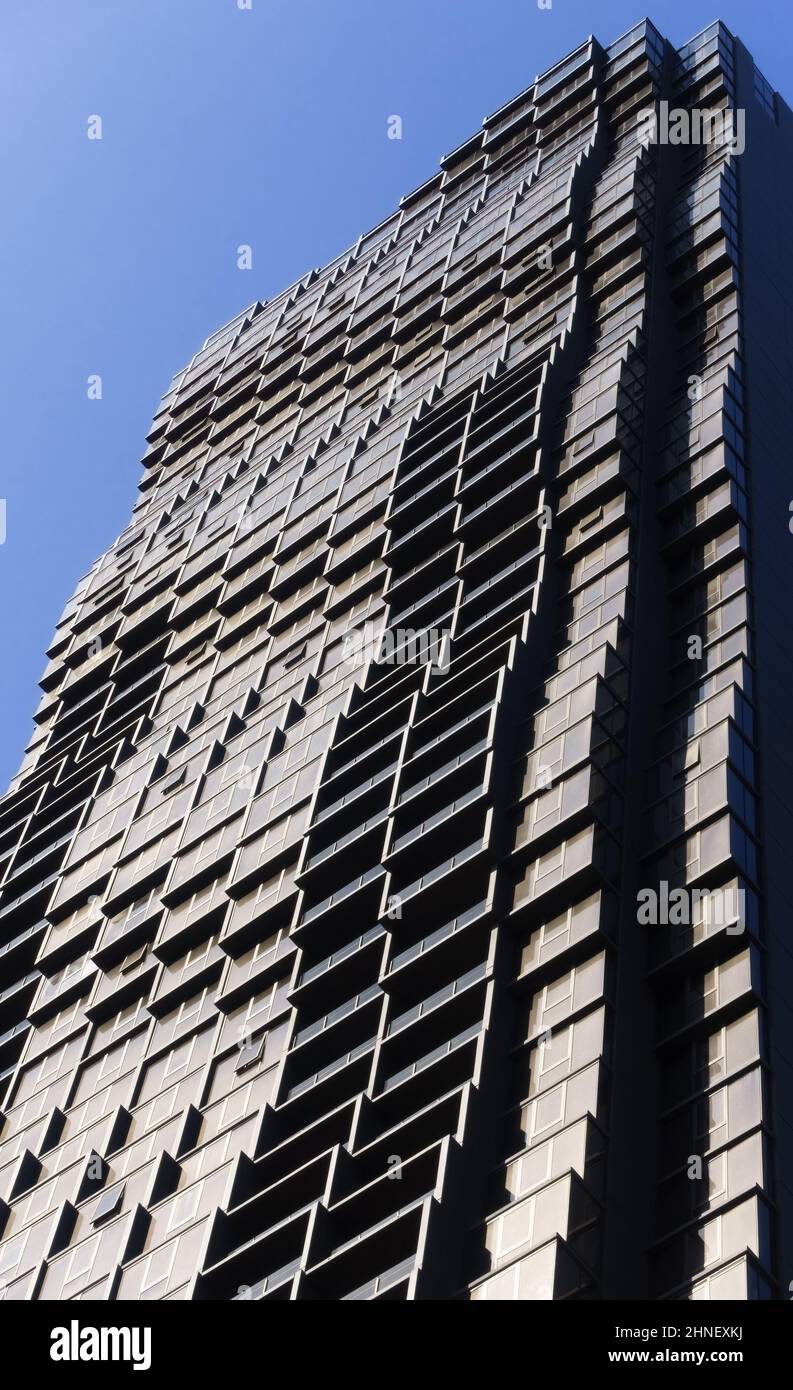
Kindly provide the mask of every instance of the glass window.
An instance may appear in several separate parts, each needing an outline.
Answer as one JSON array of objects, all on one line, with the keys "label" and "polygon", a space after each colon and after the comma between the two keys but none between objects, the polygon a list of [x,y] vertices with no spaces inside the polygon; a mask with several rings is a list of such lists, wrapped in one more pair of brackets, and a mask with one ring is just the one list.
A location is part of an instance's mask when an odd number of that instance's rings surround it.
[{"label": "glass window", "polygon": [[198,1209],[203,1184],[199,1182],[177,1196],[171,1208],[167,1228],[169,1232],[192,1221]]},{"label": "glass window", "polygon": [[117,1214],[121,1210],[126,1184],[121,1183],[104,1191],[98,1201],[92,1217],[92,1225]]}]

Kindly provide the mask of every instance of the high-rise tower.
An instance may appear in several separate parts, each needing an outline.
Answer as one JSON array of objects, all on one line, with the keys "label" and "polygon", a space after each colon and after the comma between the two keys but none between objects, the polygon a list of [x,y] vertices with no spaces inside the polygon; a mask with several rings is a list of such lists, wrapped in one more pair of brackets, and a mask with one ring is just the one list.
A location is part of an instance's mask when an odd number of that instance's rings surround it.
[{"label": "high-rise tower", "polygon": [[790,751],[782,734],[793,652],[790,612],[791,263],[793,117],[720,23],[676,52],[647,21],[606,49],[592,38],[485,122],[397,212],[336,261],[216,332],[168,390],[153,424],[132,523],[77,586],[52,639],[32,744],[0,810],[0,1279],[8,1299],[753,1299],[785,1297],[793,1272],[793,1141]]}]

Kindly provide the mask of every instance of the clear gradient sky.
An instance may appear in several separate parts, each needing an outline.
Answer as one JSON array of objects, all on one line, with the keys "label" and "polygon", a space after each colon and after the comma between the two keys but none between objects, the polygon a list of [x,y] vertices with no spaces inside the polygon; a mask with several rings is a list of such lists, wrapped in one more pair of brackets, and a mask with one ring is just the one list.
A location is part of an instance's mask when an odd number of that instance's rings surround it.
[{"label": "clear gradient sky", "polygon": [[[0,231],[2,441],[0,496],[7,499],[7,532],[0,556],[0,793],[17,768],[31,732],[46,644],[77,580],[123,528],[133,505],[147,429],[161,394],[208,334],[256,299],[270,298],[313,266],[325,264],[393,209],[400,196],[432,175],[440,157],[475,132],[482,120],[592,32],[608,44],[646,14],[677,45],[719,17],[744,41],[772,85],[793,105],[793,4],[788,0],[660,0],[645,11],[640,0],[554,0],[549,10],[532,0],[252,0],[249,11],[233,0],[0,0],[0,136],[5,199]],[[253,270],[237,270],[236,247],[252,246]],[[87,377],[102,375],[102,401],[87,399]],[[387,139],[387,117],[402,116],[403,140]],[[86,138],[91,115],[102,116],[103,140]]]}]

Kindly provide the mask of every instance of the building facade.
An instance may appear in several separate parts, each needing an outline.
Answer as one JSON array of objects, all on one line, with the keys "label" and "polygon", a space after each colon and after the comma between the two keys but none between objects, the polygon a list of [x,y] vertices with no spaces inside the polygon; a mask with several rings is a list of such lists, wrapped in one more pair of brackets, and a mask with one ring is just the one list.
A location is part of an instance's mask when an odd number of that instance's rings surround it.
[{"label": "building facade", "polygon": [[167,391],[152,426],[132,523],[80,582],[55,631],[28,753],[0,808],[0,1284],[7,1299],[347,1300],[786,1299],[792,1275],[793,959],[790,937],[791,758],[781,734],[790,672],[790,379],[792,116],[724,25],[715,24],[677,51],[646,21],[607,48],[592,38],[499,111],[387,220],[335,261],[215,333]]}]

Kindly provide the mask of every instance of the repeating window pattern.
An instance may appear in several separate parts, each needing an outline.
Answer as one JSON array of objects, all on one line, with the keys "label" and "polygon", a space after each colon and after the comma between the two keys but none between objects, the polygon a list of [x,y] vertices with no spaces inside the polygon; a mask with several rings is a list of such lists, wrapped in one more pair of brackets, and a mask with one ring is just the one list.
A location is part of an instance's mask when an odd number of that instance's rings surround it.
[{"label": "repeating window pattern", "polygon": [[[635,1050],[661,1074],[651,1125],[662,1136],[651,1294],[666,1297],[759,1296],[772,1280],[763,1069],[765,1027],[752,674],[749,491],[740,317],[740,179],[727,146],[671,155],[641,142],[639,117],[648,92],[692,106],[710,78],[734,101],[733,39],[717,24],[674,54],[647,21],[606,50],[593,38],[500,110],[385,222],[338,259],[215,332],[168,389],[152,424],[132,523],[79,584],[52,637],[34,739],[0,809],[0,945],[21,1010],[1,1040],[0,1284],[10,1296],[56,1298],[571,1298],[603,1295],[603,1213],[629,1165],[612,1092],[629,991],[640,992],[657,1031]],[[631,863],[651,887],[732,884],[747,896],[742,935],[704,909],[647,942],[646,967],[625,936],[634,931]],[[652,583],[665,583],[671,654],[655,701],[635,678],[635,648]],[[659,387],[648,369],[654,278],[662,263],[672,288],[676,366]],[[349,635],[390,636],[393,656],[351,660]],[[633,766],[630,731],[652,712],[650,765]],[[671,557],[643,579],[649,515]],[[477,1098],[493,1087],[505,1110],[479,1134]],[[695,1193],[679,1181],[693,1144],[707,1164]],[[443,661],[409,640],[410,631],[443,635]],[[775,119],[775,96],[755,72],[756,98]],[[664,218],[655,216],[658,188],[675,193]],[[444,1232],[460,1232],[456,1273]]]}]

